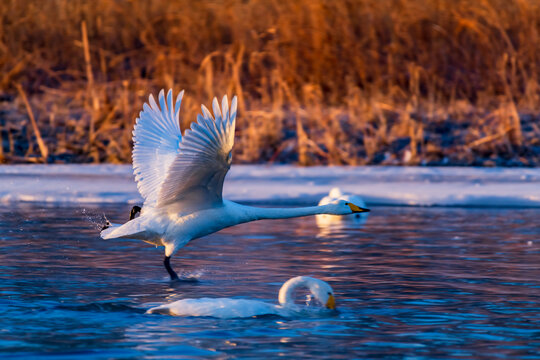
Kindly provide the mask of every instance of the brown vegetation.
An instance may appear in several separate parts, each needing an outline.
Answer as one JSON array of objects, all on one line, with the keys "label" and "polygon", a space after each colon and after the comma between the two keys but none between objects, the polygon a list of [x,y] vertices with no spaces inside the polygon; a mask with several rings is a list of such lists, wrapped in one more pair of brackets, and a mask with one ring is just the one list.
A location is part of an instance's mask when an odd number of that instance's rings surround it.
[{"label": "brown vegetation", "polygon": [[181,117],[184,128],[196,117],[200,103],[209,104],[213,95],[238,94],[240,110],[235,151],[235,162],[296,162],[302,164],[415,164],[540,165],[539,79],[540,73],[540,2],[525,0],[369,0],[347,1],[311,0],[282,1],[226,0],[209,1],[135,0],[3,0],[0,4],[0,144],[0,158],[4,161],[130,162],[131,132],[135,119],[149,93],[164,88],[187,89]]}]

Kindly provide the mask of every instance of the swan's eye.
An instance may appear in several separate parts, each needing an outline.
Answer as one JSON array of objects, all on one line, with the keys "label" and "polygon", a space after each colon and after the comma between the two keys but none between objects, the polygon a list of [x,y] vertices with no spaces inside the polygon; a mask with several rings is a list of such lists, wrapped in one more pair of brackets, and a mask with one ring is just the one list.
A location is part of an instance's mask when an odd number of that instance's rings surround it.
[{"label": "swan's eye", "polygon": [[349,205],[348,201],[347,203],[346,201],[345,205]]},{"label": "swan's eye", "polygon": [[329,295],[332,295],[332,293],[330,292],[326,293]]}]

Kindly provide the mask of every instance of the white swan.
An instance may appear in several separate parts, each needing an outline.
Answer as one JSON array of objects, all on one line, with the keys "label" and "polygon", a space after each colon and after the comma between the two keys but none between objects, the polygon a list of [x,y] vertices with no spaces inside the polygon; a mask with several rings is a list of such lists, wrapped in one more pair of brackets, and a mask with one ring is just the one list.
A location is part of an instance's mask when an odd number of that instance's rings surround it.
[{"label": "white swan", "polygon": [[[103,239],[122,238],[139,239],[152,244],[165,247],[164,264],[172,280],[179,278],[170,265],[170,257],[179,249],[192,240],[238,224],[261,219],[279,219],[319,214],[329,214],[342,215],[370,211],[346,201],[339,201],[325,205],[292,209],[260,208],[241,205],[222,198],[223,181],[231,164],[237,106],[237,98],[233,98],[230,109],[225,95],[222,100],[221,109],[215,97],[212,104],[214,115],[203,105],[201,114],[182,137],[179,122],[180,107],[184,91],[180,92],[173,103],[172,89],[168,91],[166,99],[163,90],[159,94],[159,106],[150,94],[149,105],[145,103],[133,130],[133,167],[138,189],[144,199],[143,209],[134,207],[129,221],[122,225],[106,224],[100,235]],[[141,213],[139,217],[133,217],[139,209]]]},{"label": "white swan", "polygon": [[[368,216],[368,212],[366,212],[349,215],[341,215],[320,214],[316,215],[316,221],[318,226],[323,229],[328,227],[344,225],[344,224],[360,226],[364,224],[367,220]],[[318,205],[320,206],[336,202],[342,200],[352,203],[364,209],[366,206],[363,200],[360,196],[351,194],[343,194],[340,188],[335,187],[330,190],[329,194],[321,199]]]},{"label": "white swan", "polygon": [[146,313],[153,314],[163,314],[181,316],[206,316],[220,318],[239,318],[273,314],[283,316],[291,316],[298,313],[302,309],[294,304],[293,293],[298,287],[307,287],[315,299],[329,309],[335,309],[335,299],[333,290],[328,283],[315,278],[304,276],[299,276],[290,279],[283,284],[279,292],[279,306],[262,301],[241,299],[220,298],[183,299],[172,303],[163,305],[149,309]]}]

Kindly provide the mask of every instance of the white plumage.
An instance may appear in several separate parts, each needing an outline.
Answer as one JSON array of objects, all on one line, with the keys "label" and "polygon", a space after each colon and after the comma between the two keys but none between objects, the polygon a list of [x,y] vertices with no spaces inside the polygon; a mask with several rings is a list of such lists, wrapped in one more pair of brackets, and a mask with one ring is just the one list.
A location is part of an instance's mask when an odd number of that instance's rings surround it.
[{"label": "white plumage", "polygon": [[328,309],[335,309],[335,299],[333,290],[329,284],[321,280],[315,278],[304,276],[299,276],[290,279],[283,284],[279,292],[279,305],[271,304],[263,301],[244,299],[218,298],[185,299],[166,304],[149,309],[146,313],[153,314],[163,314],[179,316],[204,316],[220,318],[242,318],[255,316],[268,315],[293,316],[301,313],[303,309],[294,304],[293,296],[293,292],[300,287],[304,287],[308,289],[313,297]]},{"label": "white plumage", "polygon": [[173,106],[172,89],[167,93],[167,105],[165,101],[163,89],[159,95],[160,108],[155,101],[152,94],[149,98],[150,105],[145,103],[133,131],[133,138],[134,146],[132,156],[134,173],[138,189],[145,201],[144,206],[152,206],[156,203],[159,191],[167,175],[168,169],[177,156],[180,142],[182,138],[179,122],[179,113],[184,91],[179,93]]},{"label": "white plumage", "polygon": [[178,277],[170,266],[169,258],[189,241],[237,224],[262,219],[278,219],[319,214],[330,214],[341,215],[369,211],[346,201],[337,201],[325,205],[292,209],[273,209],[244,206],[222,198],[223,181],[231,165],[237,107],[237,98],[233,98],[230,109],[226,95],[220,105],[215,97],[212,104],[214,117],[203,104],[202,113],[182,137],[179,122],[179,115],[183,92],[179,93],[174,103],[171,89],[165,97],[163,89],[159,95],[159,107],[151,94],[149,104],[144,104],[134,129],[133,167],[138,189],[144,199],[141,215],[122,225],[107,225],[101,233],[103,239],[122,238],[139,239],[165,248],[165,267],[173,280]]}]

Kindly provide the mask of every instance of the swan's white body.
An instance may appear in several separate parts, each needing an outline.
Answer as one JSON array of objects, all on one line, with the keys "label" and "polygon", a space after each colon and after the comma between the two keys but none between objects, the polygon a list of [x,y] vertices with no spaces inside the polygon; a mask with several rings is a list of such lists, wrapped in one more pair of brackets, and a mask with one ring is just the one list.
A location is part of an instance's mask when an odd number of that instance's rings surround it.
[{"label": "swan's white body", "polygon": [[320,206],[291,209],[273,209],[244,206],[222,198],[223,183],[232,160],[237,103],[235,96],[229,109],[226,95],[220,107],[215,97],[212,104],[214,116],[202,105],[202,113],[182,137],[179,122],[179,114],[183,91],[178,95],[174,104],[171,89],[166,98],[163,89],[159,95],[159,107],[151,94],[149,98],[149,105],[145,103],[137,121],[134,131],[133,168],[139,191],[145,200],[140,216],[122,225],[109,225],[100,233],[103,239],[122,238],[139,239],[165,248],[165,266],[172,278],[177,277],[168,264],[169,257],[191,240],[207,235],[233,225],[261,219],[278,219],[326,213],[340,215],[368,211],[345,201],[340,201]]},{"label": "swan's white body", "polygon": [[[337,226],[346,224],[347,225],[353,225],[360,226],[366,223],[368,216],[367,212],[343,215],[320,214],[316,216],[317,225],[322,228],[336,225]],[[341,200],[350,202],[364,209],[366,205],[362,198],[357,195],[344,193],[337,187],[331,189],[328,195],[321,199],[318,205],[320,206],[329,204]]]},{"label": "swan's white body", "polygon": [[240,318],[264,315],[270,315],[291,316],[298,313],[300,310],[294,303],[292,295],[295,290],[300,287],[304,287],[308,288],[313,296],[322,304],[331,309],[335,309],[335,302],[332,288],[325,282],[321,280],[305,276],[299,276],[286,281],[281,288],[279,294],[279,305],[271,304],[263,301],[243,299],[219,298],[184,299],[171,303],[152,308],[146,312],[179,316],[204,316],[220,318]]},{"label": "swan's white body", "polygon": [[329,211],[350,210],[348,206],[340,203],[301,208],[288,208],[282,209],[260,208],[242,205],[228,200],[224,200],[220,206],[201,210],[192,213],[171,211],[170,207],[160,208],[151,208],[144,211],[141,216],[130,221],[120,226],[114,226],[101,232],[104,239],[117,238],[126,238],[142,240],[158,246],[165,246],[165,255],[170,256],[190,241],[234,225],[262,219],[280,219],[319,214],[323,211]]}]

